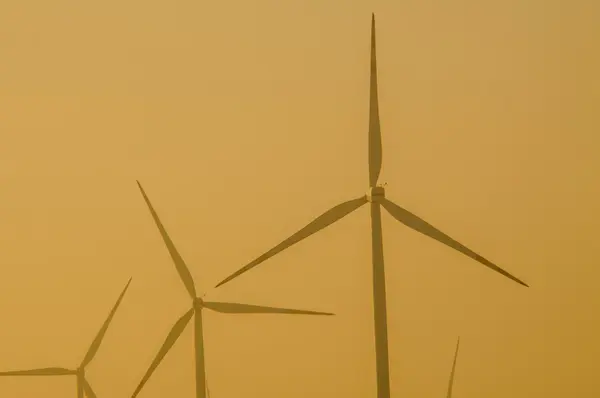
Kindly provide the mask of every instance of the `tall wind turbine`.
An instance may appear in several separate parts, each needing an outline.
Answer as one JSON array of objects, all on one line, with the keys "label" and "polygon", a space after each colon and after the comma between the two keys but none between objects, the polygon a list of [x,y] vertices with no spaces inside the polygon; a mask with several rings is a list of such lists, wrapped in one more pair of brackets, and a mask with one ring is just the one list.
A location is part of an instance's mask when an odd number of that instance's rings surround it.
[{"label": "tall wind turbine", "polygon": [[386,297],[384,263],[381,218],[381,206],[394,218],[408,227],[437,241],[475,260],[502,275],[524,286],[529,286],[522,281],[447,235],[414,214],[386,198],[384,187],[377,184],[382,163],[382,148],[379,113],[377,82],[375,26],[375,18],[373,13],[371,28],[370,100],[368,147],[369,186],[367,194],[335,206],[318,217],[301,229],[219,283],[216,287],[223,285],[291,246],[325,228],[358,209],[366,203],[370,203],[372,242],[373,301],[376,356],[377,398],[389,398],[390,394],[386,308]]},{"label": "tall wind turbine", "polygon": [[269,307],[237,303],[217,302],[204,301],[196,292],[195,285],[188,267],[179,253],[159,218],[139,181],[137,183],[155,223],[169,252],[178,273],[192,301],[192,306],[174,325],[144,376],[134,392],[132,398],[137,396],[165,356],[175,343],[193,317],[194,318],[195,368],[196,398],[207,398],[205,361],[204,354],[203,325],[202,310],[207,309],[222,313],[237,314],[289,314],[312,315],[335,315],[330,313],[301,310]]},{"label": "tall wind turbine", "polygon": [[447,398],[452,398],[453,393],[453,389],[455,374],[456,367],[459,349],[460,341],[460,336],[457,340],[457,341],[454,358],[452,367],[449,379],[447,394]]},{"label": "tall wind turbine", "polygon": [[0,372],[0,376],[62,376],[69,375],[76,376],[77,398],[83,398],[85,394],[89,398],[95,398],[97,397],[85,376],[85,368],[93,359],[99,349],[104,337],[113,318],[131,282],[131,278],[118,298],[107,318],[95,337],[79,367],[75,369],[71,369],[59,367],[43,368],[33,369],[29,370],[11,371]]}]

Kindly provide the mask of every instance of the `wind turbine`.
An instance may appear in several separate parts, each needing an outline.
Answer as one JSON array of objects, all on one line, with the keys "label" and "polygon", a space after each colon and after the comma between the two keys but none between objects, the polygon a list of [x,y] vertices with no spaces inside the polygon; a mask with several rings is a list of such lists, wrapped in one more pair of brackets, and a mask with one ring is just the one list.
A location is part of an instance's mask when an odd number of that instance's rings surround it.
[{"label": "wind turbine", "polygon": [[207,398],[205,361],[204,354],[203,325],[202,310],[207,309],[222,313],[237,314],[289,314],[312,315],[335,315],[331,313],[281,308],[235,303],[204,301],[196,292],[195,285],[188,267],[179,253],[159,218],[142,186],[138,181],[137,183],[149,210],[173,261],[177,271],[192,301],[192,306],[186,313],[177,320],[133,394],[132,398],[137,396],[165,356],[175,343],[193,316],[194,320],[194,331],[196,398]]},{"label": "wind turbine", "polygon": [[76,376],[77,398],[83,398],[84,394],[89,398],[95,398],[97,397],[85,376],[85,368],[93,359],[99,349],[104,337],[113,318],[131,282],[130,278],[127,284],[121,293],[107,318],[95,337],[79,367],[75,369],[71,369],[59,367],[42,368],[27,370],[10,371],[0,372],[0,376],[64,376],[69,375]]},{"label": "wind turbine", "polygon": [[376,354],[377,398],[390,398],[388,351],[386,296],[381,217],[381,206],[398,221],[410,228],[435,240],[475,260],[489,268],[528,288],[527,284],[455,240],[416,215],[386,198],[384,187],[377,184],[382,163],[382,147],[380,126],[377,81],[375,23],[375,17],[373,13],[371,27],[370,103],[368,146],[369,188],[367,194],[335,206],[318,217],[298,231],[223,280],[216,287],[223,285],[284,250],[332,224],[370,202],[372,242],[373,302]]},{"label": "wind turbine", "polygon": [[460,336],[457,340],[457,341],[454,358],[452,367],[449,380],[447,394],[447,398],[452,398],[455,373],[460,342]]}]

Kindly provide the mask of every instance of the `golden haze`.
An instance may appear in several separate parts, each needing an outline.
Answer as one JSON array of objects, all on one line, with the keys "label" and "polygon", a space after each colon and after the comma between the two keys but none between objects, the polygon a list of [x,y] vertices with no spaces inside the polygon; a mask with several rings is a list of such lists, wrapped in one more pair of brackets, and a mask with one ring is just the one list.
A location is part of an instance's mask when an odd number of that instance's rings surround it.
[{"label": "golden haze", "polygon": [[[336,312],[335,319],[206,315],[207,373],[212,396],[365,397],[374,390],[368,211],[363,209],[216,291],[214,284],[330,206],[365,190],[369,25],[370,11],[378,15],[378,60],[384,164],[381,180],[387,182],[388,195],[529,282],[531,289],[521,289],[466,258],[416,234],[384,216],[392,396],[439,397],[445,393],[457,334],[462,338],[454,392],[459,397],[597,397],[600,391],[596,373],[600,351],[597,289],[599,250],[594,234],[600,225],[598,118],[595,105],[600,101],[598,5],[585,1],[453,2],[451,6],[416,1],[344,2],[169,2],[109,1],[91,5],[63,0],[50,3],[25,0],[0,4],[0,160],[2,228],[0,370],[45,366],[76,366],[130,275],[133,281],[99,353],[87,373],[99,397],[129,397],[171,325],[190,304],[134,182],[141,180],[194,275],[198,289],[211,298]],[[187,330],[139,397],[193,396],[192,334]],[[74,379],[39,378],[1,378],[0,397],[74,397]]]}]

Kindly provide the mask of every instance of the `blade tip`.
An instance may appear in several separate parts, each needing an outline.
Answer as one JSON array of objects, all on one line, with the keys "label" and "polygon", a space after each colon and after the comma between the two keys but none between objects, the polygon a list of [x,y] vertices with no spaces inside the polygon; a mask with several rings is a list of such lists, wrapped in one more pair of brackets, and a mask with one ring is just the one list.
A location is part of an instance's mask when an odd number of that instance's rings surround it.
[{"label": "blade tip", "polygon": [[138,180],[136,180],[136,185],[137,183],[138,188],[141,192],[144,197],[146,196],[145,191],[140,181]]},{"label": "blade tip", "polygon": [[517,278],[514,278],[515,281],[521,285],[527,288],[531,287],[528,284],[521,280]]},{"label": "blade tip", "polygon": [[236,275],[232,275],[224,279],[216,285],[215,284],[215,288],[217,288],[227,283],[233,279]]}]

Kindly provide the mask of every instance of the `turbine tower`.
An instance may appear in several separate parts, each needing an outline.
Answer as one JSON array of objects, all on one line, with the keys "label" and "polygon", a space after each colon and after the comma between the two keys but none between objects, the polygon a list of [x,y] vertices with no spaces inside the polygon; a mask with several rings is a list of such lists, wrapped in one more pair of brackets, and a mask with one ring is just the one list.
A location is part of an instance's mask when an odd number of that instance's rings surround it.
[{"label": "turbine tower", "polygon": [[447,398],[452,398],[453,394],[453,389],[455,374],[456,367],[459,349],[460,341],[460,336],[457,340],[457,341],[454,358],[452,367],[449,379],[447,394]]},{"label": "turbine tower", "polygon": [[370,203],[372,254],[372,285],[376,358],[377,398],[390,398],[387,324],[386,295],[381,216],[381,206],[395,219],[406,226],[439,242],[475,260],[496,272],[528,288],[527,284],[475,252],[455,240],[416,215],[386,198],[384,187],[377,184],[382,164],[382,147],[379,114],[377,79],[375,24],[375,17],[373,13],[371,27],[370,94],[370,104],[368,142],[369,189],[367,194],[335,206],[318,217],[301,229],[216,285],[218,287],[232,280],[293,245],[334,223],[366,204]]},{"label": "turbine tower", "polygon": [[77,398],[83,398],[85,394],[89,398],[98,398],[86,378],[85,371],[86,366],[92,361],[100,347],[105,335],[112,320],[131,282],[131,278],[120,295],[104,323],[98,332],[79,367],[75,369],[71,369],[59,367],[42,368],[27,370],[10,371],[0,372],[0,376],[65,376],[67,375],[76,376]]},{"label": "turbine tower", "polygon": [[335,315],[331,313],[290,309],[235,303],[205,301],[196,294],[195,285],[188,267],[179,253],[159,218],[142,186],[138,181],[138,186],[173,261],[177,271],[192,301],[191,308],[175,323],[155,357],[133,394],[132,398],[137,396],[161,362],[183,332],[189,322],[194,319],[195,376],[196,390],[196,398],[207,398],[206,373],[205,366],[202,311],[207,309],[222,313],[237,314],[282,314],[317,315]]}]

